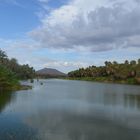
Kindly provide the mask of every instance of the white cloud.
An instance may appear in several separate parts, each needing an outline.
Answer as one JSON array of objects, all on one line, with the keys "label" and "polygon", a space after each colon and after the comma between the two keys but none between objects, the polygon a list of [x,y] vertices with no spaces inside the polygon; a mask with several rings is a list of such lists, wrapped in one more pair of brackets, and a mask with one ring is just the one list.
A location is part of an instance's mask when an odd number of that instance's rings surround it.
[{"label": "white cloud", "polygon": [[[104,61],[108,59],[112,60],[116,59],[122,61],[126,57],[131,58],[135,58],[139,56],[140,42],[140,2],[136,0],[72,0],[56,9],[50,8],[48,13],[48,0],[38,0],[45,9],[43,11],[44,14],[40,18],[41,23],[39,27],[30,32],[30,37],[28,39],[18,40],[8,40],[0,39],[1,48],[7,52],[9,57],[16,57],[22,64],[26,62],[33,65],[37,70],[43,67],[48,67],[57,68],[63,71],[67,72],[73,69],[81,67],[85,67],[89,65],[95,64],[102,65]],[[75,53],[74,55],[78,55],[79,59],[72,59],[72,56],[69,58],[65,55],[63,55],[67,51]],[[47,47],[48,53],[46,50],[46,58],[44,59],[39,55],[37,55],[37,51],[39,50],[43,52]],[[54,51],[56,55],[60,53],[63,54],[61,58],[55,57],[50,55]],[[121,54],[121,50],[126,51],[125,55]],[[102,59],[101,52],[106,54]],[[114,54],[109,54],[112,49]],[[116,57],[112,56],[116,54]],[[136,52],[137,56],[135,57]],[[118,49],[118,51],[115,50]]]},{"label": "white cloud", "polygon": [[41,20],[42,24],[35,30],[30,32],[31,37],[36,40],[40,42],[42,47],[49,48],[62,49],[68,49],[94,51],[106,51],[117,48],[126,44],[130,47],[128,39],[140,33],[140,4],[135,0],[128,0],[130,1],[122,0],[124,1],[118,0],[114,1],[110,0],[100,0],[96,1],[90,0],[74,0],[65,5],[64,5],[57,9],[51,11],[49,15],[47,13]]},{"label": "white cloud", "polygon": [[70,61],[72,62],[64,61],[52,60],[50,61],[49,61],[45,64],[43,65],[46,67],[73,67],[77,68],[84,67],[88,66],[88,64],[83,62],[81,62],[77,61],[79,62],[73,61],[74,62]]},{"label": "white cloud", "polygon": [[61,70],[65,72],[67,72],[71,70],[81,68],[81,67],[85,67],[89,66],[89,63],[87,62],[77,60],[73,61],[69,61],[63,60],[60,59],[60,60],[48,58],[49,57],[43,57],[39,56],[37,60],[34,60],[38,63],[41,64],[41,67],[54,68]]},{"label": "white cloud", "polygon": [[46,3],[50,1],[51,0],[37,0],[40,2],[45,2]]},{"label": "white cloud", "polygon": [[77,60],[73,61],[69,60],[64,60],[64,58],[59,59],[52,57],[54,56],[60,53],[61,52],[53,51],[49,53],[54,55],[53,56],[49,55],[49,58],[47,54],[44,56],[41,55],[44,50],[46,54],[48,52],[44,49],[40,51],[40,47],[38,43],[30,40],[23,39],[25,40],[10,40],[0,39],[0,47],[4,52],[5,50],[9,58],[16,58],[20,64],[28,64],[34,67],[36,70],[44,68],[44,67],[55,68],[67,73],[68,72],[71,70],[76,69],[81,67],[85,67],[89,65],[88,62],[81,61]]}]

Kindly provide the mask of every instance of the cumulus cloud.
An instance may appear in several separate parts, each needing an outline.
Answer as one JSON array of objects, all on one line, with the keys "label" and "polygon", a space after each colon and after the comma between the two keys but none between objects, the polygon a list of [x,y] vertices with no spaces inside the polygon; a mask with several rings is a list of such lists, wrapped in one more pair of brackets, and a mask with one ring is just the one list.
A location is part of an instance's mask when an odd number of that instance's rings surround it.
[{"label": "cumulus cloud", "polygon": [[[30,32],[31,37],[35,40],[39,41],[42,47],[46,48],[65,49],[70,49],[87,51],[105,51],[118,48],[127,47],[135,47],[131,42],[129,45],[130,40],[133,40],[134,36],[140,36],[140,5],[139,1],[135,0],[100,0],[96,1],[90,0],[71,0],[68,4],[64,5],[57,9],[53,10],[48,14],[44,15],[44,16],[41,20],[41,25],[36,29]],[[138,41],[136,46],[140,45]]]},{"label": "cumulus cloud", "polygon": [[89,66],[89,63],[87,62],[82,61],[84,62],[82,62],[78,60],[73,61],[59,60],[53,59],[46,57],[41,57],[41,56],[36,59],[38,60],[33,59],[40,64],[41,64],[41,66],[49,68],[54,68],[59,69],[65,72],[68,72],[69,70],[76,69],[83,67],[85,67]]},{"label": "cumulus cloud", "polygon": [[[120,60],[120,62],[126,59],[130,60],[139,57],[140,41],[140,0],[67,0],[67,4],[61,3],[58,8],[53,7],[49,7],[49,2],[52,0],[35,0],[39,2],[42,7],[41,14],[39,11],[38,15],[42,15],[39,18],[41,23],[38,27],[33,30],[29,32],[29,36],[24,35],[26,36],[22,39],[0,39],[0,48],[7,52],[9,57],[16,57],[20,63],[27,63],[32,64],[37,69],[44,67],[48,67],[57,68],[60,70],[67,72],[71,70],[76,69],[80,67],[84,67],[95,64],[102,65],[105,60]],[[18,4],[19,0],[0,0],[0,3],[7,2]],[[43,55],[44,59],[40,56]]]},{"label": "cumulus cloud", "polygon": [[73,67],[77,68],[84,67],[88,66],[88,64],[83,62],[78,62],[80,61],[76,62],[76,61],[74,62],[70,61],[72,62],[64,61],[52,60],[50,61],[49,61],[45,64],[43,65],[46,67]]},{"label": "cumulus cloud", "polygon": [[[58,57],[53,57],[56,56],[61,53],[53,50],[51,53],[49,50],[49,57],[46,49],[45,51],[45,49],[40,51],[40,45],[33,41],[27,39],[21,40],[7,40],[0,38],[0,48],[6,52],[9,58],[13,58],[13,57],[17,59],[20,64],[28,64],[32,66],[37,70],[42,68],[45,67],[51,68],[55,68],[67,73],[68,71],[82,67],[85,67],[89,65],[89,63],[84,61],[79,61],[78,59],[74,61],[75,60],[65,60],[64,58],[58,59]],[[44,50],[45,54],[44,56],[41,55],[41,53],[42,55]]]}]

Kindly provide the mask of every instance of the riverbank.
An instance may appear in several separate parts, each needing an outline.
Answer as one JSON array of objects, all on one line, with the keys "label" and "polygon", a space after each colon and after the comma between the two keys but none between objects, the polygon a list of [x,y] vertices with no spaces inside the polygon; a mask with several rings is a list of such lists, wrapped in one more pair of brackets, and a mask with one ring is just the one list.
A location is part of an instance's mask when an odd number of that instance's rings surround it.
[{"label": "riverbank", "polygon": [[27,90],[32,89],[32,86],[26,85],[21,85],[16,88],[14,89],[17,90]]},{"label": "riverbank", "polygon": [[32,86],[26,85],[15,85],[11,87],[0,87],[0,91],[4,90],[9,91],[13,91],[26,90],[32,89]]},{"label": "riverbank", "polygon": [[25,90],[32,89],[32,86],[22,84],[22,82],[21,84],[19,79],[17,79],[12,73],[12,76],[7,73],[4,71],[3,73],[5,74],[1,74],[0,72],[0,91],[4,90],[11,91]]},{"label": "riverbank", "polygon": [[136,85],[140,85],[140,83],[139,79],[134,78],[130,78],[125,80],[114,80],[110,78],[106,77],[79,77],[81,78],[73,77],[69,77],[65,78],[62,79],[71,80],[88,81],[95,82],[107,83],[122,84]]},{"label": "riverbank", "polygon": [[30,86],[28,86],[20,84],[20,80],[25,79],[33,79],[35,75],[35,71],[33,67],[31,67],[27,64],[22,65],[18,63],[18,61],[14,58],[8,58],[8,57],[5,52],[0,49],[0,90],[15,90],[13,91],[20,90],[25,90],[33,88]]}]

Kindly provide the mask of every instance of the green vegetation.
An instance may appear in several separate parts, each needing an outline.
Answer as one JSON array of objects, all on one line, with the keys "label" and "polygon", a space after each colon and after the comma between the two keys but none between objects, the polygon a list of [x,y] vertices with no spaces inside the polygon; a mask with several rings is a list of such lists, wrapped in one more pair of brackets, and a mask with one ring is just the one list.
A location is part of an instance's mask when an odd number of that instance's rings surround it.
[{"label": "green vegetation", "polygon": [[25,89],[28,87],[21,87],[19,83],[19,80],[24,79],[31,79],[33,78],[35,74],[35,69],[34,71],[33,67],[29,67],[29,65],[22,65],[18,64],[17,60],[15,58],[9,59],[5,52],[1,50],[0,51],[0,90],[5,89],[9,89],[7,90],[11,89],[13,90],[17,89],[21,89],[21,88]]},{"label": "green vegetation", "polygon": [[137,84],[140,84],[140,59],[138,59],[138,61],[133,60],[129,62],[127,59],[124,63],[120,63],[120,64],[115,61],[114,62],[110,62],[106,61],[105,64],[105,66],[100,66],[98,67],[94,66],[90,66],[86,68],[81,68],[78,70],[73,71],[68,73],[69,79],[85,80],[90,81],[108,82],[117,83]]}]

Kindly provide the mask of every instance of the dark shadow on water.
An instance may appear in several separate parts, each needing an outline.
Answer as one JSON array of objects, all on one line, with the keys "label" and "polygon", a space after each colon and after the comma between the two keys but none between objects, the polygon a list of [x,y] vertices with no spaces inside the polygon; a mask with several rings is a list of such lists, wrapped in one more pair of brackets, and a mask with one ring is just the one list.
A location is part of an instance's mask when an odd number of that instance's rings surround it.
[{"label": "dark shadow on water", "polygon": [[135,94],[137,95],[129,94],[127,95],[125,95],[124,98],[124,102],[126,107],[132,107],[140,110],[140,95]]},{"label": "dark shadow on water", "polygon": [[0,114],[6,106],[11,102],[14,96],[13,97],[12,92],[8,91],[0,91]]}]

